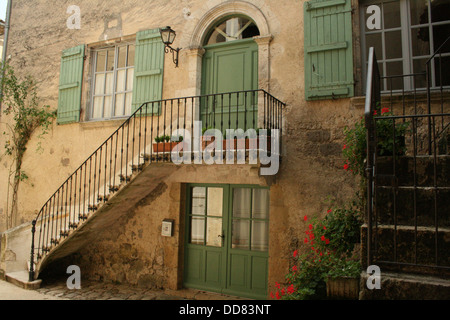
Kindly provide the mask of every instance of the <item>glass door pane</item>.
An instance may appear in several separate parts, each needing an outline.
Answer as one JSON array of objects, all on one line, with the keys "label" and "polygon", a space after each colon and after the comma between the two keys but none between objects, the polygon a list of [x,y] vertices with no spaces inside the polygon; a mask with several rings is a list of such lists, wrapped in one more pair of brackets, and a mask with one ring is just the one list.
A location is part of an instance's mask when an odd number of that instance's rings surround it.
[{"label": "glass door pane", "polygon": [[209,218],[211,217],[207,218],[207,233],[206,244],[207,246],[222,247],[222,231],[223,233],[222,226],[222,218]]},{"label": "glass door pane", "polygon": [[248,250],[249,248],[249,235],[250,231],[249,229],[250,225],[248,220],[233,220],[232,237],[232,248],[235,249],[241,249]]}]

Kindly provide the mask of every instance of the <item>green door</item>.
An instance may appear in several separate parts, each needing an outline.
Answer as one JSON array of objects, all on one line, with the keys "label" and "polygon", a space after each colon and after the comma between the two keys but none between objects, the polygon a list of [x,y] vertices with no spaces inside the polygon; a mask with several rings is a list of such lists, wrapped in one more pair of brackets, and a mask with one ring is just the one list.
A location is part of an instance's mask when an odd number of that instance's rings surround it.
[{"label": "green door", "polygon": [[203,58],[202,79],[202,94],[207,95],[221,93],[233,93],[221,96],[209,97],[203,99],[201,103],[201,119],[205,128],[210,127],[221,129],[224,133],[226,128],[243,129],[254,128],[257,123],[257,97],[256,93],[242,93],[242,91],[253,90],[258,89],[258,47],[256,43],[253,39],[246,39],[242,40],[221,43],[205,46],[206,51]]},{"label": "green door", "polygon": [[187,193],[187,203],[185,253],[184,286],[188,287],[241,296],[252,298],[263,299],[267,298],[268,256],[269,201],[269,189],[263,187],[242,185],[189,185]]}]

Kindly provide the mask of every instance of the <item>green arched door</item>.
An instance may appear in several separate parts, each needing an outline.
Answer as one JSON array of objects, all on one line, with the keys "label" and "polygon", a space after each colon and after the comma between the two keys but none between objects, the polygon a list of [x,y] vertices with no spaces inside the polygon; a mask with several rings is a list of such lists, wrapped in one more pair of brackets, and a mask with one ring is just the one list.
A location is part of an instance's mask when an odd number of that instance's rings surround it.
[{"label": "green arched door", "polygon": [[255,128],[257,121],[257,93],[242,93],[243,91],[254,90],[258,90],[258,44],[251,38],[245,39],[215,43],[206,45],[202,66],[202,95],[207,95],[223,93],[228,93],[221,96],[209,96],[202,99],[200,108],[201,112],[201,118],[204,128],[210,127],[219,129],[223,132],[229,128],[246,130],[249,128]]}]

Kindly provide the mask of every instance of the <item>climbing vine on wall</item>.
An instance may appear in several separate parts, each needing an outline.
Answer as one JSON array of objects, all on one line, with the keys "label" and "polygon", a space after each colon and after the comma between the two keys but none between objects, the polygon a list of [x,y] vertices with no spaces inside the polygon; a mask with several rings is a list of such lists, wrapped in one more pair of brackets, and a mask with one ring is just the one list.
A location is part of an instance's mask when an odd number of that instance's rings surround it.
[{"label": "climbing vine on wall", "polygon": [[[37,129],[41,129],[38,138],[42,138],[48,131],[53,121],[56,116],[56,112],[50,110],[50,106],[46,105],[40,107],[37,92],[36,83],[32,77],[27,76],[22,79],[17,76],[12,66],[6,63],[1,66],[2,75],[1,82],[1,93],[0,100],[2,113],[6,116],[1,120],[6,130],[2,131],[5,138],[4,149],[4,155],[11,156],[12,160],[9,172],[7,199],[6,227],[10,228],[14,226],[17,217],[18,197],[19,183],[28,179],[27,173],[22,169],[23,159],[29,141]],[[39,142],[38,149],[42,147]]]}]

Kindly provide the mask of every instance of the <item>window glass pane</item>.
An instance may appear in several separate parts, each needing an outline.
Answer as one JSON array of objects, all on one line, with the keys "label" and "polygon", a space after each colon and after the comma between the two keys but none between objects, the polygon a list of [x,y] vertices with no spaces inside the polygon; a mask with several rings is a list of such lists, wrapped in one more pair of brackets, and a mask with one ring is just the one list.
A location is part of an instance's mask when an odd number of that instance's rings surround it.
[{"label": "window glass pane", "polygon": [[95,79],[95,84],[94,93],[95,95],[104,94],[104,88],[105,74],[96,74]]},{"label": "window glass pane", "polygon": [[218,247],[222,247],[222,218],[207,218],[207,231],[206,229],[207,234],[206,245],[211,246]]},{"label": "window glass pane", "polygon": [[207,44],[211,44],[242,39],[249,38],[256,36],[260,34],[258,29],[256,25],[251,21],[247,19],[239,17],[232,17],[226,21],[214,27],[212,33],[208,39]]},{"label": "window glass pane", "polygon": [[195,244],[203,244],[204,242],[204,236],[205,218],[201,217],[195,217],[195,216],[190,219],[191,226],[190,243]]},{"label": "window glass pane", "polygon": [[202,187],[194,187],[192,190],[192,212],[190,213],[197,215],[204,215],[205,213],[205,206],[206,192],[206,188]]},{"label": "window glass pane", "polygon": [[233,217],[248,218],[250,218],[251,194],[251,189],[249,188],[235,188],[233,191]]},{"label": "window glass pane", "polygon": [[420,28],[412,28],[411,31],[411,35],[412,55],[415,56],[421,56],[428,55],[430,52],[429,35],[429,28],[427,27],[424,27]]},{"label": "window glass pane", "polygon": [[[433,26],[433,35],[434,49],[436,52],[439,48],[445,41],[450,35],[450,24],[444,24],[446,25]],[[450,39],[441,49],[440,53],[446,53],[450,52]]]},{"label": "window glass pane", "polygon": [[267,221],[252,221],[252,227],[251,246],[251,250],[260,251],[267,251],[268,249],[268,239],[269,231],[268,229],[269,225]]},{"label": "window glass pane", "polygon": [[208,188],[207,207],[207,215],[210,216],[222,216],[223,200],[223,189],[221,188]]},{"label": "window glass pane", "polygon": [[132,100],[132,95],[131,93],[127,93],[126,95],[125,106],[125,115],[129,115],[131,114]]},{"label": "window glass pane", "polygon": [[113,48],[107,50],[107,58],[106,71],[113,71],[114,69],[114,63],[115,49]]},{"label": "window glass pane", "polygon": [[134,45],[130,45],[129,47],[128,45],[128,61],[127,66],[134,66],[135,52],[135,47]]},{"label": "window glass pane", "polygon": [[382,48],[382,42],[381,33],[377,33],[373,34],[367,34],[366,37],[366,51],[368,56],[369,48],[374,46],[375,50],[375,54],[378,60],[379,60],[383,59]]},{"label": "window glass pane", "polygon": [[[427,58],[423,58],[425,59],[414,59],[413,62],[413,73],[421,73],[426,71],[426,64]],[[422,88],[426,87],[426,77],[424,76],[415,76],[415,88]]]},{"label": "window glass pane", "polygon": [[106,57],[106,51],[101,51],[97,52],[96,70],[96,72],[101,72],[105,71]]},{"label": "window glass pane", "polygon": [[424,24],[428,23],[428,0],[412,0],[414,1],[410,1],[410,10],[411,24],[414,25],[420,24]]},{"label": "window glass pane", "polygon": [[400,17],[400,2],[398,1],[393,1],[395,2],[391,2],[385,3],[383,4],[384,28],[386,29],[391,28],[395,28],[400,27],[401,20]]},{"label": "window glass pane", "polygon": [[432,22],[437,22],[450,20],[450,2],[447,0],[448,1],[442,0],[435,0],[431,1],[431,18]]},{"label": "window glass pane", "polygon": [[123,70],[119,70],[117,71],[116,88],[116,92],[121,92],[125,91],[125,81],[126,71],[124,68]]},{"label": "window glass pane", "polygon": [[124,106],[125,100],[124,102],[125,96],[125,94],[118,94],[116,95],[115,104],[115,116],[123,116],[124,114]]},{"label": "window glass pane", "polygon": [[106,118],[110,118],[112,113],[112,96],[105,96],[104,103],[104,108],[103,117]]},{"label": "window glass pane", "polygon": [[105,90],[105,94],[113,94],[114,78],[114,73],[107,73],[106,76]]},{"label": "window glass pane", "polygon": [[252,218],[263,219],[268,219],[269,215],[269,190],[267,189],[253,189],[253,199]]},{"label": "window glass pane", "polygon": [[402,58],[402,44],[401,31],[392,31],[390,32],[386,32],[385,35],[385,49],[386,59],[389,59]]},{"label": "window glass pane", "polygon": [[127,74],[126,89],[127,91],[131,91],[133,88],[134,74],[134,70],[135,69],[131,68],[127,70]]},{"label": "window glass pane", "polygon": [[232,235],[232,248],[243,249],[249,249],[249,233],[250,221],[248,220],[233,220]]},{"label": "window glass pane", "polygon": [[[395,62],[387,62],[386,65],[386,76],[392,76],[403,75],[403,65],[402,61],[399,61]],[[395,90],[402,89],[403,87],[403,78],[401,77],[394,77],[390,78],[387,78],[387,90]]]},{"label": "window glass pane", "polygon": [[101,118],[103,113],[103,97],[95,97],[94,100],[93,117],[94,118]]},{"label": "window glass pane", "polygon": [[127,47],[125,46],[123,46],[118,48],[118,63],[117,68],[123,68],[126,66],[127,52]]}]

